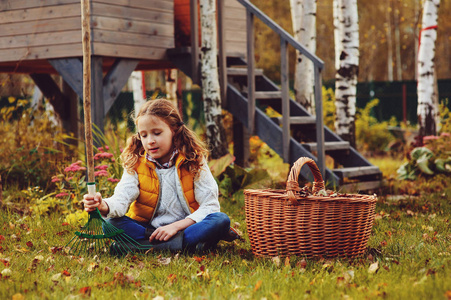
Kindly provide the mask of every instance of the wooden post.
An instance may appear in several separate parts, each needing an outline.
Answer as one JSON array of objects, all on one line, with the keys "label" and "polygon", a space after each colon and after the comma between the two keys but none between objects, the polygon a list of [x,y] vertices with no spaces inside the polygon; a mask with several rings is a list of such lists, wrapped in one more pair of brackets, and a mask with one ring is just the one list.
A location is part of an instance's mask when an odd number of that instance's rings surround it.
[{"label": "wooden post", "polygon": [[288,67],[288,54],[287,41],[281,37],[280,43],[281,47],[281,87],[282,109],[282,134],[283,158],[285,162],[290,164],[290,140],[291,136],[290,131],[290,103],[289,94]]},{"label": "wooden post", "polygon": [[81,0],[82,33],[83,61],[83,97],[84,119],[85,138],[86,154],[87,166],[88,182],[92,183],[95,181],[94,172],[93,145],[91,111],[91,44],[90,21],[90,4],[89,0]]},{"label": "wooden post", "polygon": [[221,92],[221,105],[224,109],[227,105],[227,67],[226,56],[225,43],[225,39],[224,8],[224,0],[217,0],[217,9],[218,31],[218,40],[219,72],[219,76]]},{"label": "wooden post", "polygon": [[254,134],[254,130],[255,110],[255,78],[254,45],[254,31],[253,27],[254,21],[254,14],[248,10],[247,11],[247,54],[248,76],[247,80],[248,90],[248,123],[247,125],[248,131],[251,136]]},{"label": "wooden post", "polygon": [[190,0],[190,6],[191,18],[190,22],[191,28],[191,52],[192,74],[191,78],[194,84],[200,84],[199,75],[199,28],[198,24],[199,20],[198,9],[198,0]]},{"label": "wooden post", "polygon": [[326,175],[325,170],[326,172],[325,161],[325,150],[324,145],[325,141],[324,132],[323,106],[322,101],[322,86],[321,69],[315,65],[314,68],[314,73],[315,83],[314,87],[315,99],[316,121],[316,128],[317,150],[317,165],[325,181],[326,179]]}]

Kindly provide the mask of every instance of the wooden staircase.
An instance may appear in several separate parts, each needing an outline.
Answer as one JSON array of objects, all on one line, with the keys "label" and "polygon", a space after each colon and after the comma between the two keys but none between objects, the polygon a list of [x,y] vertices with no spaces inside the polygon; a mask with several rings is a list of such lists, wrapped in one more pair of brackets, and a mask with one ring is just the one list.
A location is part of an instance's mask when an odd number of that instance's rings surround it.
[{"label": "wooden staircase", "polygon": [[[248,40],[253,40],[253,17],[257,16],[281,37],[281,68],[282,80],[280,87],[265,76],[263,70],[254,68],[254,61],[248,62],[240,57],[224,57],[220,52],[219,63],[222,75],[221,81],[226,90],[225,108],[251,132],[258,136],[286,161],[291,165],[300,157],[310,157],[316,161],[322,173],[328,187],[344,192],[349,191],[354,192],[377,189],[381,185],[382,174],[378,167],[373,165],[345,141],[329,129],[323,125],[323,119],[311,115],[303,106],[289,98],[288,87],[288,63],[286,47],[291,44],[306,57],[314,62],[315,74],[315,86],[322,87],[320,73],[324,63],[298,43],[287,33],[248,1],[244,0],[237,0],[246,7],[248,16]],[[197,56],[198,49],[185,48],[181,49],[173,49],[167,53],[173,64],[187,75],[192,76],[194,68],[198,73],[199,67],[191,55]],[[321,88],[315,90],[316,115],[322,116]],[[313,181],[313,176],[308,168],[302,168],[301,175],[308,180]],[[325,155],[332,158],[336,168],[330,169],[325,166]],[[283,117],[269,117],[265,112],[269,106]],[[247,57],[254,57],[253,45],[248,44]]]},{"label": "wooden staircase", "polygon": [[[375,189],[380,186],[382,175],[378,167],[371,164],[347,142],[343,140],[328,128],[324,126],[324,148],[326,155],[330,156],[339,167],[332,169],[326,168],[324,177],[329,186],[335,186],[342,190],[350,191],[369,190]],[[277,153],[283,156],[281,118],[270,118],[265,113],[265,108],[270,107],[282,115],[281,92],[278,86],[265,76],[261,70],[256,70],[255,75],[256,90],[255,95],[256,100],[255,133]],[[316,129],[316,117],[309,114],[305,108],[290,98],[290,123],[291,135],[289,149],[289,159],[288,163],[293,164],[300,156],[307,156],[316,159],[317,146],[315,133]],[[228,64],[227,110],[240,120],[243,124],[247,124],[247,75],[245,71],[246,62],[242,60],[240,65],[236,65],[237,58],[233,58],[234,65]],[[309,170],[305,169],[302,175],[310,179]]]}]

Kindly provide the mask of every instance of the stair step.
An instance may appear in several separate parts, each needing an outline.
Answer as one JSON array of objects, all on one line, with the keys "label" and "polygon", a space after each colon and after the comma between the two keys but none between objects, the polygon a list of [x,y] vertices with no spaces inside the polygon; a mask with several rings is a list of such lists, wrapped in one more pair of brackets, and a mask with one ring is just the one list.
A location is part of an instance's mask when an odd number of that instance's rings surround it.
[{"label": "stair step", "polygon": [[[237,68],[231,67],[233,68],[227,68],[227,75],[230,76],[247,76],[248,74],[248,69],[246,68]],[[263,70],[261,69],[256,69],[255,68],[254,73],[256,76],[260,76],[263,75]]]},{"label": "stair step", "polygon": [[[349,150],[350,146],[349,142],[345,141],[335,141],[331,142],[325,142],[324,147],[325,151],[332,151],[345,150]],[[317,151],[317,143],[302,143],[302,145],[310,151],[310,152]]]},{"label": "stair step", "polygon": [[[316,118],[312,116],[294,116],[290,117],[290,124],[305,125],[315,125],[316,123]],[[271,118],[276,124],[281,125],[283,122],[282,117],[278,117],[274,118]]]},{"label": "stair step", "polygon": [[255,99],[281,99],[281,91],[256,91],[255,94]]},{"label": "stair step", "polygon": [[339,190],[340,192],[355,193],[360,191],[375,190],[382,186],[380,185],[382,184],[381,180],[377,180],[375,181],[362,181],[353,183],[349,183],[341,185],[340,184]]},{"label": "stair step", "polygon": [[247,63],[242,57],[228,56],[226,58],[227,67],[234,66],[246,66],[247,64]]},{"label": "stair step", "polygon": [[359,167],[350,167],[337,169],[333,169],[333,171],[340,179],[357,177],[361,176],[370,175],[374,175],[379,174],[381,173],[380,169],[376,166],[363,166]]}]

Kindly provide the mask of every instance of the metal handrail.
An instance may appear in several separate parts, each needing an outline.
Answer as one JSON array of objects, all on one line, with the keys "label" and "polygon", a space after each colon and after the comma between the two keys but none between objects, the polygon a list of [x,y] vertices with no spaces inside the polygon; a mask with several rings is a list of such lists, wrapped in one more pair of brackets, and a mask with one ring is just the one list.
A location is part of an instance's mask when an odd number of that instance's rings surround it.
[{"label": "metal handrail", "polygon": [[290,151],[289,153],[291,135],[290,134],[290,103],[288,87],[288,57],[287,44],[291,45],[303,55],[313,62],[314,68],[315,87],[316,125],[317,151],[317,165],[324,177],[325,173],[324,127],[324,122],[322,116],[322,92],[321,87],[322,83],[321,76],[321,72],[324,67],[324,62],[298,42],[282,28],[250,2],[247,0],[236,0],[246,8],[247,22],[247,29],[248,47],[247,51],[248,71],[248,122],[247,126],[250,133],[254,132],[255,111],[256,107],[255,102],[255,92],[254,39],[253,24],[255,15],[258,18],[280,36],[281,42],[281,81],[283,122],[282,120],[283,132],[283,157],[286,162],[290,162]]}]

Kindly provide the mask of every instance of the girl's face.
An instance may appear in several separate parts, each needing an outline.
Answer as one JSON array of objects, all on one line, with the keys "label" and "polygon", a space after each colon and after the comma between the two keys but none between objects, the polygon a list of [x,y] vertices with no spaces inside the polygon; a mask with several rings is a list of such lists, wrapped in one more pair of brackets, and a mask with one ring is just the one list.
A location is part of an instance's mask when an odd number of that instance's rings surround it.
[{"label": "girl's face", "polygon": [[147,153],[153,158],[163,164],[164,163],[168,162],[170,158],[173,151],[173,144],[172,142],[174,133],[170,128],[168,124],[158,117],[145,115],[138,118],[137,124],[138,132],[140,136],[143,146]]}]

